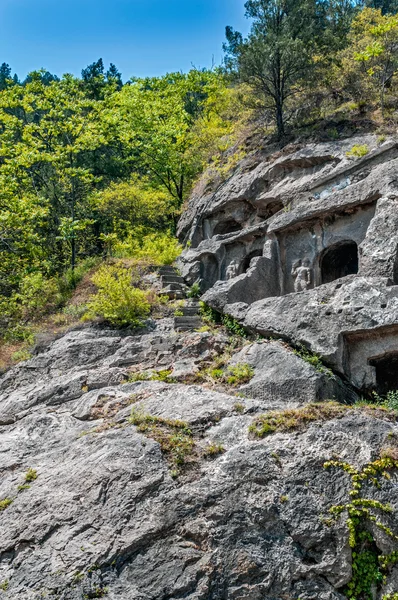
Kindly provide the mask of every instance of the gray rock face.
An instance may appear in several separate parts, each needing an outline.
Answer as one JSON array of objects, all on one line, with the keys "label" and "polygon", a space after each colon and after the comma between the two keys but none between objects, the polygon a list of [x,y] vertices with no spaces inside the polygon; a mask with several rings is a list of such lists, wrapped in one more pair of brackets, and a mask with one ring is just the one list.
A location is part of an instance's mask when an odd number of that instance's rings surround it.
[{"label": "gray rock face", "polygon": [[[351,502],[352,478],[341,468],[325,469],[325,461],[343,461],[360,471],[384,452],[397,456],[398,416],[385,411],[347,406],[361,393],[377,388],[381,393],[398,383],[398,147],[393,138],[379,148],[374,135],[340,142],[313,145],[246,162],[215,193],[195,194],[180,224],[180,235],[192,244],[181,256],[179,268],[188,285],[201,280],[205,301],[218,310],[231,315],[258,337],[231,350],[231,340],[224,332],[176,331],[174,318],[151,322],[138,333],[89,328],[72,331],[60,338],[39,340],[33,359],[14,368],[0,378],[0,595],[6,600],[83,600],[100,597],[118,600],[341,600],[353,573],[346,514],[331,521],[330,507]],[[395,469],[379,488],[364,483],[363,498],[391,505],[392,512],[377,516],[398,536],[398,489]],[[253,378],[222,385],[213,373],[221,353],[230,360],[227,369],[252,367]],[[373,536],[375,555],[398,550],[394,540],[369,520],[366,526]],[[374,600],[398,591],[398,567],[393,564],[374,594]],[[370,152],[360,160],[349,160],[345,153],[356,144],[367,144]],[[178,274],[165,270],[171,287],[184,285]],[[271,435],[257,436],[252,428],[262,425]],[[287,429],[273,433],[273,423],[287,422]],[[261,414],[282,410],[264,422]],[[184,317],[200,321],[191,309]],[[324,404],[334,398],[340,405]]]},{"label": "gray rock face", "polygon": [[[302,431],[273,435],[260,440],[249,436],[248,427],[258,414],[270,408],[297,406],[342,390],[342,384],[318,372],[280,342],[249,344],[231,358],[231,364],[252,364],[256,373],[251,383],[240,388],[246,399],[200,386],[149,381],[121,384],[116,379],[126,376],[125,365],[153,368],[168,361],[194,361],[197,366],[220,353],[228,341],[222,336],[193,333],[176,335],[168,321],[159,323],[151,334],[123,337],[113,331],[87,330],[69,333],[32,360],[13,369],[1,379],[0,413],[12,415],[13,421],[0,427],[0,498],[14,501],[0,513],[0,583],[8,582],[2,597],[14,600],[108,598],[112,600],[192,600],[301,598],[307,600],[344,600],[343,588],[351,576],[351,552],[348,545],[348,532],[343,520],[330,528],[325,517],[331,505],[348,501],[349,479],[341,470],[325,471],[323,461],[338,457],[360,467],[376,458],[391,436],[398,433],[396,422],[350,410],[339,419],[314,424]],[[148,414],[160,419],[186,421],[192,432],[195,453],[176,479],[159,443],[127,421],[133,407],[135,414]],[[398,506],[398,489],[392,480],[375,493],[379,499]],[[223,445],[223,452],[210,459],[205,450],[215,444]],[[22,489],[29,468],[38,473],[28,489]],[[378,543],[385,552],[390,547],[385,535]],[[396,527],[396,515],[391,514],[389,526]],[[384,590],[390,590],[394,580],[389,578]]]},{"label": "gray rock face", "polygon": [[254,376],[250,382],[239,389],[250,397],[258,399],[264,398],[269,404],[265,408],[277,408],[303,405],[313,401],[332,400],[341,401],[346,403],[355,399],[355,395],[331,372],[321,367],[317,369],[305,362],[288,347],[279,342],[260,343],[246,346],[232,358],[231,364],[248,364],[254,368]]},{"label": "gray rock face", "polygon": [[[362,393],[377,389],[381,392],[398,388],[398,315],[397,311],[398,261],[398,146],[394,138],[378,147],[374,135],[339,142],[308,146],[293,153],[261,160],[255,169],[245,173],[245,164],[204,204],[194,198],[181,224],[181,231],[190,232],[191,248],[183,253],[180,261],[182,273],[189,279],[201,280],[205,302],[218,311],[230,314],[250,330],[266,336],[280,337],[293,345],[302,344],[320,355],[326,363]],[[346,152],[356,144],[367,145],[369,153],[359,160],[348,159]],[[250,203],[242,218],[235,214],[239,203]],[[268,214],[264,208],[271,205],[278,208],[275,214]],[[224,223],[223,235],[216,234]],[[234,220],[240,228],[231,227]]]}]

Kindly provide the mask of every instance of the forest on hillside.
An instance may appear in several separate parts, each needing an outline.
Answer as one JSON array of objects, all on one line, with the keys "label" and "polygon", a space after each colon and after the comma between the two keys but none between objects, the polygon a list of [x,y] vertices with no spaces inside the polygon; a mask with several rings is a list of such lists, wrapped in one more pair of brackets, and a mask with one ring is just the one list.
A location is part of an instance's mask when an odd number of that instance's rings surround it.
[{"label": "forest on hillside", "polygon": [[[211,70],[192,69],[189,73],[171,73],[159,78],[132,79],[124,83],[115,65],[106,68],[101,59],[82,70],[81,78],[66,74],[60,78],[44,70],[33,72],[22,82],[6,62],[0,69],[0,331],[2,343],[31,342],[35,323],[44,315],[63,306],[84,274],[107,258],[109,266],[96,275],[98,286],[106,289],[107,281],[123,280],[115,259],[145,260],[148,264],[171,264],[182,249],[175,237],[176,223],[196,181],[204,172],[222,182],[248,150],[244,142],[250,133],[282,145],[300,136],[306,139],[339,139],[346,123],[379,132],[379,138],[398,129],[398,0],[359,2],[348,0],[248,0],[244,6],[252,28],[247,38],[227,26],[224,64]],[[138,313],[147,311],[147,300],[135,297]]]}]

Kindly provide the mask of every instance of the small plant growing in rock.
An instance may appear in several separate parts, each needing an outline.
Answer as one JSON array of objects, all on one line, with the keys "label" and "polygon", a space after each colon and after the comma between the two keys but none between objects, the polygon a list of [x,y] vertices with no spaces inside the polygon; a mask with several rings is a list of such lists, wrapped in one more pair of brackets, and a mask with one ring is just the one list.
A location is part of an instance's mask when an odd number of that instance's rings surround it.
[{"label": "small plant growing in rock", "polygon": [[188,292],[187,295],[188,298],[195,299],[200,298],[202,294],[200,284],[198,283],[194,283]]},{"label": "small plant growing in rock", "polygon": [[36,470],[32,468],[29,468],[29,469],[25,475],[25,481],[26,483],[30,483],[34,481],[38,478],[38,474]]},{"label": "small plant growing in rock", "polygon": [[7,509],[13,502],[13,500],[9,498],[4,498],[6,499],[0,500],[0,512],[1,512]]},{"label": "small plant growing in rock", "polygon": [[133,383],[143,381],[160,381],[171,384],[172,383],[176,383],[175,379],[171,377],[172,370],[163,370],[159,371],[155,371],[151,372],[146,371],[135,373],[130,374],[126,383]]},{"label": "small plant growing in rock", "polygon": [[234,407],[234,411],[240,414],[243,414],[245,410],[245,408],[243,404],[241,403],[235,403],[233,409]]},{"label": "small plant growing in rock", "polygon": [[18,492],[24,491],[30,489],[31,486],[28,484],[22,484],[24,485],[19,485],[17,489],[18,489]]},{"label": "small plant growing in rock", "polygon": [[7,591],[9,586],[9,582],[8,580],[4,580],[1,584],[0,582],[0,590],[4,591],[5,592]]},{"label": "small plant growing in rock", "polygon": [[140,413],[133,408],[131,414],[130,423],[136,426],[139,431],[159,443],[162,451],[167,457],[172,468],[172,471],[179,471],[179,467],[183,466],[188,458],[193,454],[195,445],[192,432],[189,428],[188,424],[182,421],[162,418],[147,414]]},{"label": "small plant growing in rock", "polygon": [[214,325],[220,325],[222,321],[222,315],[203,302],[200,302],[200,315],[203,321],[206,323]]},{"label": "small plant growing in rock", "polygon": [[30,360],[32,358],[32,354],[26,349],[24,349],[13,353],[11,359],[12,357],[12,361],[16,363],[23,362]]},{"label": "small plant growing in rock", "polygon": [[385,407],[389,410],[394,410],[398,411],[398,390],[389,390],[385,396],[380,396],[378,393],[374,392],[373,395],[376,404]]},{"label": "small plant growing in rock", "polygon": [[280,498],[280,503],[282,503],[283,504],[288,502],[289,501],[289,497],[286,495],[282,495]]},{"label": "small plant growing in rock", "polygon": [[350,158],[361,158],[365,156],[369,153],[369,149],[368,145],[354,145],[351,149],[350,151],[346,152],[346,156]]},{"label": "small plant growing in rock", "polygon": [[324,365],[321,358],[316,354],[311,352],[304,346],[300,344],[299,348],[294,350],[294,354],[315,368],[320,373],[328,375],[330,377],[334,377],[333,372]]},{"label": "small plant growing in rock", "polygon": [[220,444],[212,443],[206,447],[204,451],[204,455],[207,457],[214,457],[219,455],[225,452],[225,448]]},{"label": "small plant growing in rock", "polygon": [[373,535],[369,532],[368,525],[370,523],[392,539],[398,542],[398,537],[386,523],[381,520],[382,516],[386,517],[393,512],[393,508],[388,504],[384,504],[372,498],[363,497],[363,487],[373,487],[380,489],[383,479],[390,480],[392,470],[396,471],[398,467],[398,461],[386,457],[382,457],[377,460],[366,465],[360,471],[348,463],[337,461],[329,461],[324,464],[325,469],[336,468],[341,469],[351,477],[352,488],[349,494],[350,500],[347,504],[332,506],[330,512],[335,519],[344,514],[349,532],[349,543],[352,550],[352,578],[345,591],[346,596],[351,600],[359,598],[373,598],[373,588],[382,583],[387,569],[398,561],[398,550],[388,555],[383,555],[378,551]]},{"label": "small plant growing in rock", "polygon": [[289,409],[282,411],[272,411],[256,418],[256,419],[250,427],[249,432],[260,438],[278,432],[286,432],[303,428],[312,422],[319,421],[325,421],[341,417],[346,413],[349,407],[333,402],[325,402],[323,403],[313,403],[298,409]]},{"label": "small plant growing in rock", "polygon": [[228,367],[227,372],[226,380],[228,384],[233,386],[242,385],[249,382],[253,378],[254,374],[254,369],[250,365],[246,364],[237,364],[236,366],[232,366]]},{"label": "small plant growing in rock", "polygon": [[224,315],[222,318],[222,324],[225,326],[229,333],[240,337],[245,338],[247,337],[247,333],[246,331],[240,324],[237,320],[229,315]]}]

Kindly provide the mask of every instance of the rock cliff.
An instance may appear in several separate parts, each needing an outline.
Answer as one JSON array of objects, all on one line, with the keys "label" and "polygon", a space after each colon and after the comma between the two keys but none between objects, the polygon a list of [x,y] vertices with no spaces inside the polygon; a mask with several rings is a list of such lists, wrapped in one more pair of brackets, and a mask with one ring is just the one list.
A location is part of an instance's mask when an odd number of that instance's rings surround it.
[{"label": "rock cliff", "polygon": [[[189,243],[178,264],[187,283],[200,282],[208,305],[237,319],[252,336],[239,340],[221,328],[176,332],[173,319],[150,320],[142,331],[124,332],[91,326],[76,329],[37,348],[35,357],[5,373],[0,380],[0,597],[16,600],[108,598],[115,600],[345,600],[358,567],[353,549],[365,549],[368,575],[373,567],[381,575],[370,582],[368,598],[398,593],[397,537],[398,531],[398,477],[394,465],[398,457],[397,412],[353,402],[363,394],[397,388],[398,342],[398,145],[395,139],[378,146],[375,136],[341,142],[308,146],[244,161],[233,176],[214,192],[193,198],[180,224],[180,234]],[[245,366],[246,379],[219,378],[220,355],[226,372]],[[355,144],[366,145],[370,151],[362,158],[351,160],[345,155]],[[349,528],[353,509],[360,515]],[[368,597],[360,590],[357,600]]]}]

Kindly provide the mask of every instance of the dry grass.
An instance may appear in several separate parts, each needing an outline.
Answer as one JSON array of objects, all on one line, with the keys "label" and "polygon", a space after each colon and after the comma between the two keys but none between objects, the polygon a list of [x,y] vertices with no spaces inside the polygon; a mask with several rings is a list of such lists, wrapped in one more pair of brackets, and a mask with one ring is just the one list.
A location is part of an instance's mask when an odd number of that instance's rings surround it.
[{"label": "dry grass", "polygon": [[289,409],[282,411],[272,411],[257,418],[250,427],[250,432],[256,436],[261,438],[277,432],[288,432],[294,430],[303,430],[309,423],[317,421],[326,421],[341,417],[346,414],[350,407],[333,402],[326,402],[324,403],[313,403],[297,409]]}]

